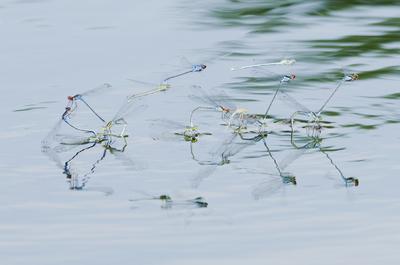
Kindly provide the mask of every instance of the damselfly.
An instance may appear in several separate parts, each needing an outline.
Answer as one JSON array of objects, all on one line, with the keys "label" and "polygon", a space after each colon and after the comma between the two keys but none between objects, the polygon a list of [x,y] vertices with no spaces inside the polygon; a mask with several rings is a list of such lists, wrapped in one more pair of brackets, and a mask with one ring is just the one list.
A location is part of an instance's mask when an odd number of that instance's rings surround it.
[{"label": "damselfly", "polygon": [[314,112],[305,107],[301,104],[296,101],[292,98],[286,93],[283,93],[287,99],[288,99],[297,106],[301,109],[297,111],[292,114],[290,118],[291,122],[291,124],[292,128],[297,115],[303,115],[307,117],[308,117],[308,119],[309,123],[313,123],[317,125],[318,126],[321,120],[321,114],[327,105],[338,90],[345,82],[351,82],[357,80],[359,78],[358,74],[354,73],[345,75],[341,80],[340,80],[335,88],[329,96],[318,110]]},{"label": "damselfly", "polygon": [[278,62],[274,62],[257,64],[249,65],[238,67],[233,67],[232,66],[231,71],[242,70],[251,68],[255,68],[268,66],[279,65],[292,65],[296,63],[296,60],[292,58],[285,58]]},{"label": "damselfly", "polygon": [[216,111],[221,113],[221,117],[222,121],[226,123],[230,127],[240,130],[246,128],[248,124],[253,124],[258,122],[258,115],[254,114],[250,114],[247,109],[238,107],[233,103],[233,99],[228,96],[222,91],[213,94],[205,92],[200,86],[196,86],[193,94],[188,96],[193,100],[203,103],[205,105],[197,107],[191,111],[190,118],[190,123],[193,127],[194,123],[195,114],[201,111]]}]

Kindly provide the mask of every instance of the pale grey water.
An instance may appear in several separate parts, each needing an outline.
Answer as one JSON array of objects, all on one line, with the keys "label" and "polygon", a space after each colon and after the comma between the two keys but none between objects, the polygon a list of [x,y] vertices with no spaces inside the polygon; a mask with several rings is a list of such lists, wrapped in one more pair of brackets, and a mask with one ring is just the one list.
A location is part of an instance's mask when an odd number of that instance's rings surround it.
[{"label": "pale grey water", "polygon": [[[1,110],[3,129],[0,133],[2,190],[0,194],[0,264],[232,264],[398,264],[400,257],[396,248],[400,244],[398,176],[399,82],[398,69],[400,42],[399,7],[395,1],[383,1],[373,6],[362,5],[362,1],[322,1],[318,3],[297,1],[276,2],[198,1],[30,1],[5,1],[0,3],[1,66],[0,71],[3,99]],[[294,68],[298,77],[287,89],[291,95],[313,110],[318,108],[327,96],[343,66],[365,71],[357,82],[342,87],[327,107],[328,115],[324,119],[333,122],[334,128],[322,131],[322,147],[335,150],[328,153],[347,177],[358,177],[361,185],[347,187],[324,154],[315,149],[307,151],[285,169],[296,175],[297,185],[283,184],[262,142],[250,145],[229,158],[230,163],[216,167],[200,165],[191,158],[190,144],[172,135],[173,131],[159,120],[170,120],[187,125],[190,110],[199,104],[188,99],[192,85],[200,85],[207,91],[223,90],[236,99],[235,103],[262,114],[276,84],[250,71],[230,72],[230,67],[280,59],[286,56],[295,57],[298,62]],[[202,73],[195,73],[178,80],[170,91],[149,97],[143,101],[148,108],[129,118],[129,144],[122,159],[109,153],[98,165],[82,191],[70,190],[63,171],[41,151],[41,141],[59,119],[66,103],[66,96],[85,91],[106,82],[116,87],[135,87],[126,79],[135,78],[158,82],[182,55],[194,62],[206,61],[218,54],[231,53],[228,57],[215,61]],[[216,115],[208,114],[202,122],[215,134],[211,137],[203,137],[193,145],[200,159],[206,159],[209,151],[217,148],[227,136]],[[207,201],[209,207],[199,208],[185,204],[163,210],[161,201],[131,201],[143,196],[142,192],[154,195],[169,194],[173,199],[186,200],[201,196]],[[291,148],[289,135],[269,135],[266,139],[278,162],[298,151]],[[103,147],[97,146],[81,156],[77,165],[87,172],[103,152]],[[270,112],[277,118],[287,118],[295,109],[278,100]],[[115,96],[103,103],[118,108],[120,97]],[[61,159],[70,158],[75,152],[66,152]]]}]

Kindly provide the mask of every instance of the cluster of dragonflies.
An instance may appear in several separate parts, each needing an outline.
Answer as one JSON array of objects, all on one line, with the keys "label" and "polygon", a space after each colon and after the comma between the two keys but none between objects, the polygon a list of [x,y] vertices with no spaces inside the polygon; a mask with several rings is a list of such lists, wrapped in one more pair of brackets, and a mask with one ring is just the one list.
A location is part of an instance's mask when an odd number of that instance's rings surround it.
[{"label": "cluster of dragonflies", "polygon": [[[209,175],[219,166],[229,163],[229,158],[236,154],[247,146],[259,142],[263,143],[277,170],[277,175],[282,183],[297,185],[296,177],[292,174],[283,171],[286,165],[279,165],[267,143],[266,138],[268,134],[273,133],[277,126],[285,126],[290,133],[294,149],[303,152],[312,148],[317,149],[327,157],[347,186],[356,186],[360,183],[357,178],[346,177],[320,144],[319,136],[324,124],[322,116],[325,109],[336,93],[343,84],[357,80],[359,76],[355,73],[344,74],[337,82],[329,96],[317,110],[313,111],[305,107],[285,91],[285,86],[295,81],[296,77],[294,73],[289,72],[278,75],[276,79],[276,87],[263,113],[251,113],[248,109],[236,106],[233,101],[226,93],[220,92],[211,94],[206,92],[199,86],[193,86],[193,91],[197,91],[189,97],[194,101],[202,103],[190,111],[188,123],[176,126],[178,131],[172,132],[190,143],[190,150],[193,160],[199,164],[205,166],[205,170],[193,179],[193,186],[198,186],[201,181]],[[94,171],[98,163],[103,160],[107,153],[122,155],[127,145],[128,129],[128,115],[138,110],[140,99],[160,92],[169,90],[172,86],[170,82],[182,76],[205,71],[207,67],[205,64],[193,64],[188,69],[164,78],[150,89],[140,93],[133,93],[125,97],[121,106],[113,116],[107,119],[95,108],[90,100],[91,95],[114,89],[109,83],[83,93],[67,96],[67,104],[58,122],[45,138],[42,145],[47,154],[57,163],[67,177],[71,189],[80,190],[85,188],[90,176]],[[202,131],[196,122],[201,112],[214,112],[220,115],[221,124],[230,131],[230,135],[213,154],[211,159],[200,159],[196,157],[194,144],[198,142],[200,137],[213,134],[210,132]],[[298,108],[288,119],[283,122],[274,121],[270,115],[271,108],[276,99],[279,94]],[[89,168],[86,172],[78,173],[71,168],[72,161],[91,149],[100,144],[103,148],[100,155]],[[276,62],[248,65],[229,69],[233,72],[248,69],[273,67],[277,65],[290,67],[296,63],[296,59],[284,59]],[[296,126],[299,122],[307,131],[310,142],[299,147],[293,142],[293,136],[296,132]],[[83,108],[90,116],[89,120],[96,123],[97,127],[77,121],[77,117]],[[61,161],[59,154],[69,151],[76,147],[81,147],[78,151]],[[169,196],[155,197],[170,205],[172,201]],[[201,199],[192,200],[196,204],[206,208],[208,204]],[[147,82],[133,80],[139,85],[148,85]],[[69,129],[69,133],[65,133],[65,128]]]}]

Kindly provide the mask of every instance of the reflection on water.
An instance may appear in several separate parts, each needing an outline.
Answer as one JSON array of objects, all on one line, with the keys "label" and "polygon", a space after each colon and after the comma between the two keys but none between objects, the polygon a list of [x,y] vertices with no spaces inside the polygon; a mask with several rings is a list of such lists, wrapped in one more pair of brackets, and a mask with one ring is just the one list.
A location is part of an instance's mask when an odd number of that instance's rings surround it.
[{"label": "reflection on water", "polygon": [[203,197],[197,197],[193,199],[174,199],[173,200],[171,196],[165,194],[157,196],[152,196],[145,192],[141,191],[136,191],[135,193],[141,194],[141,198],[130,199],[129,201],[137,203],[139,202],[148,201],[161,201],[162,203],[161,208],[165,209],[169,209],[178,207],[183,208],[188,207],[207,208],[208,204]]}]

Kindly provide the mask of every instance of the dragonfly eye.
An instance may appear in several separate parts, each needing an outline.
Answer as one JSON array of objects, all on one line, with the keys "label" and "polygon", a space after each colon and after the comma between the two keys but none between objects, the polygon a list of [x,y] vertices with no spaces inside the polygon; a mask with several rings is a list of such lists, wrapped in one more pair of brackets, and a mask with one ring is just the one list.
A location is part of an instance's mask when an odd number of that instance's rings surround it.
[{"label": "dragonfly eye", "polygon": [[205,69],[207,66],[203,64],[201,64],[201,69]]},{"label": "dragonfly eye", "polygon": [[293,81],[296,77],[296,75],[292,74],[290,75],[292,76],[290,76]]},{"label": "dragonfly eye", "polygon": [[69,96],[66,98],[70,101],[74,100],[74,97],[73,96]]}]

